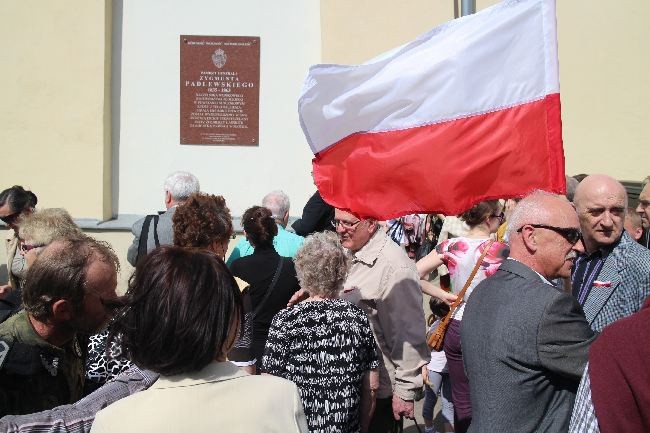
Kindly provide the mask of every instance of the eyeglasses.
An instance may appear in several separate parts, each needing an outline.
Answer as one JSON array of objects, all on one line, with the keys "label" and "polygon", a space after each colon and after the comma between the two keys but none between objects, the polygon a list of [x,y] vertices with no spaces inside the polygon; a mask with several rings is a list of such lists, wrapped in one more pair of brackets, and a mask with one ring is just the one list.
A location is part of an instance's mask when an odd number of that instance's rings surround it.
[{"label": "eyeglasses", "polygon": [[[563,228],[552,226],[540,224],[525,224],[534,228],[539,228],[551,230],[559,234],[564,237],[567,241],[573,245],[577,243],[582,238],[582,234],[580,229],[574,228]],[[521,232],[525,226],[525,225],[517,229],[517,232]]]},{"label": "eyeglasses", "polygon": [[44,247],[44,245],[29,245],[22,243],[21,242],[20,247],[21,251],[25,253],[26,253],[31,250],[37,248]]},{"label": "eyeglasses", "polygon": [[340,224],[344,229],[349,230],[357,226],[361,221],[362,220],[358,220],[354,222],[350,222],[346,221],[333,219],[330,222],[333,228],[336,229]]},{"label": "eyeglasses", "polygon": [[0,221],[1,219],[5,224],[9,225],[14,223],[18,218],[20,216],[21,212],[20,211],[9,215],[3,216],[0,217]]},{"label": "eyeglasses", "polygon": [[502,225],[505,220],[505,216],[504,212],[499,213],[501,214],[494,214],[490,215],[490,217],[497,218]]}]

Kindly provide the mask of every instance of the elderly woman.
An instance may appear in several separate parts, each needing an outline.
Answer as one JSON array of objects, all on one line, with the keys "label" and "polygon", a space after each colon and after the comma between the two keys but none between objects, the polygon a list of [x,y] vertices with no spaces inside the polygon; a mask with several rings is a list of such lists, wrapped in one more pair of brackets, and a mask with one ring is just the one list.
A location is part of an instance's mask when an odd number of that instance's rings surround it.
[{"label": "elderly woman", "polygon": [[262,357],[267,338],[270,325],[275,314],[285,307],[292,296],[300,288],[292,259],[280,256],[273,246],[273,239],[278,231],[277,225],[269,209],[259,206],[253,206],[245,211],[242,217],[242,223],[247,239],[254,248],[254,254],[237,259],[231,264],[230,269],[235,276],[250,284],[250,293],[253,312],[253,355],[257,360],[257,369],[261,367]]},{"label": "elderly woman", "polygon": [[263,372],[289,379],[298,385],[308,421],[310,432],[365,432],[374,406],[374,391],[378,385],[377,368],[379,364],[375,341],[367,317],[363,311],[347,301],[337,298],[349,270],[349,261],[336,235],[332,233],[317,233],[307,237],[295,258],[296,271],[302,288],[307,290],[312,296],[290,309],[281,310],[274,318],[269,333],[263,360]]},{"label": "elderly woman", "polygon": [[[233,232],[232,220],[230,212],[223,197],[198,192],[191,195],[184,204],[178,207],[173,217],[173,231],[174,245],[189,248],[203,248],[213,252],[223,261]],[[253,324],[251,309],[251,298],[246,288],[242,293],[244,309],[244,327],[227,356],[230,360],[250,373],[256,373],[255,364],[256,360],[251,349],[252,344]],[[240,288],[244,288],[248,285],[240,280],[236,280]]]},{"label": "elderly woman", "polygon": [[[35,194],[30,191],[26,190],[21,186],[17,185],[0,192],[0,218],[10,229],[6,241],[7,266],[9,281],[7,285],[0,285],[0,298],[15,298],[7,300],[12,303],[19,302],[23,276],[26,269],[24,258],[19,254],[17,254],[19,244],[18,231],[23,217],[33,212],[37,202],[37,198]],[[12,291],[17,291],[12,295],[10,295]]]},{"label": "elderly woman", "polygon": [[59,208],[48,208],[31,213],[23,218],[19,228],[19,234],[20,244],[19,249],[25,260],[26,267],[30,266],[36,258],[41,250],[55,240],[65,238],[77,238],[85,236],[80,228],[76,225],[69,213],[65,209]]},{"label": "elderly woman", "polygon": [[[445,336],[444,346],[452,389],[452,397],[454,408],[454,428],[457,433],[466,432],[471,422],[471,405],[468,380],[464,370],[460,336],[460,326],[467,300],[478,283],[496,272],[502,261],[510,254],[506,244],[491,240],[505,218],[503,207],[498,200],[489,200],[477,204],[460,215],[460,219],[466,222],[470,229],[467,236],[449,239],[442,242],[431,252],[415,264],[422,279],[433,270],[444,264],[448,267],[454,293],[449,293],[423,279],[421,285],[424,292],[451,305],[466,283],[470,283],[461,302],[454,312]],[[485,250],[486,252],[472,280],[468,281],[477,262]]]},{"label": "elderly woman", "polygon": [[227,360],[227,355],[235,339],[243,312],[240,292],[234,279],[221,259],[211,251],[165,246],[150,252],[137,266],[125,297],[120,301],[124,307],[113,324],[115,332],[120,334],[122,347],[135,364],[162,375],[151,387],[112,404],[97,414],[91,432],[187,432],[239,431],[307,432],[306,424],[296,385],[282,379],[246,374]]}]

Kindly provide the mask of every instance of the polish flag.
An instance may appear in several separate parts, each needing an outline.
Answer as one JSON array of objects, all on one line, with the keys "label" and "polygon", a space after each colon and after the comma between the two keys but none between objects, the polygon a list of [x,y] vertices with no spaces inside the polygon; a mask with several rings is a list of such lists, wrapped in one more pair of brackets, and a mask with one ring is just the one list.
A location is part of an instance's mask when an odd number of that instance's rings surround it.
[{"label": "polish flag", "polygon": [[537,189],[564,194],[565,184],[560,109],[555,4],[555,0],[506,0],[480,12],[443,24],[409,43],[359,66],[323,64],[311,67],[298,103],[301,126],[315,156],[313,160],[314,179],[323,199],[330,204],[361,216],[387,219],[411,213],[438,212],[455,216],[482,200],[520,196]]}]

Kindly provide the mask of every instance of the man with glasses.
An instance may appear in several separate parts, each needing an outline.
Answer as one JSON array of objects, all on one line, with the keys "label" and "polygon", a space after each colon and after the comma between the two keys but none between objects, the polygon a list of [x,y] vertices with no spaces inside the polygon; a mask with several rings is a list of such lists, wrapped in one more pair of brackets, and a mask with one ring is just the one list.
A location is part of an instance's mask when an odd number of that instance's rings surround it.
[{"label": "man with glasses", "polygon": [[95,333],[104,327],[111,315],[105,303],[116,297],[116,278],[118,266],[118,259],[108,245],[87,237],[79,237],[73,239],[55,240],[43,250],[28,271],[23,293],[23,303],[24,309],[0,324],[0,415],[32,413],[77,401],[82,395],[84,380],[84,354],[77,338],[78,333],[87,335]]},{"label": "man with glasses", "polygon": [[574,200],[584,239],[585,252],[578,255],[571,278],[573,294],[583,307],[587,320],[594,331],[600,331],[610,323],[639,311],[644,301],[650,294],[650,250],[642,247],[624,231],[624,221],[627,208],[627,194],[622,184],[609,176],[598,174],[586,177],[577,187]]},{"label": "man with glasses", "polygon": [[567,431],[575,394],[587,360],[589,346],[595,337],[586,320],[580,306],[572,296],[550,282],[555,279],[569,277],[576,254],[583,251],[578,217],[572,206],[564,197],[538,191],[526,197],[517,205],[509,219],[507,233],[510,245],[510,254],[494,275],[481,282],[475,289],[466,305],[461,327],[461,342],[465,367],[469,381],[472,406],[472,421],[468,432],[518,432]]},{"label": "man with glasses", "polygon": [[638,207],[637,205],[636,212],[640,215],[644,232],[639,242],[647,248],[650,248],[650,175],[643,182],[643,188],[639,196]]},{"label": "man with glasses", "polygon": [[376,407],[369,431],[376,432],[390,432],[402,415],[413,419],[414,411],[414,400],[421,397],[423,382],[420,372],[422,366],[428,363],[430,353],[425,340],[425,324],[419,280],[416,268],[403,249],[393,242],[372,218],[361,219],[350,213],[336,209],[333,223],[342,245],[352,253],[352,264],[341,297],[355,304],[367,313],[375,338],[383,356],[379,371],[380,375]]}]

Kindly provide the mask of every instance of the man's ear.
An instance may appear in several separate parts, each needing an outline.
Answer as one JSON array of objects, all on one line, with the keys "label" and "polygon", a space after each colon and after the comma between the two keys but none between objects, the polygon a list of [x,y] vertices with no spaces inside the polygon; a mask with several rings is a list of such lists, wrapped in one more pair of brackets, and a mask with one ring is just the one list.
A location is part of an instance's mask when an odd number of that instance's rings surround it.
[{"label": "man's ear", "polygon": [[74,316],[73,305],[67,300],[62,299],[55,301],[52,305],[52,315],[53,321],[60,322],[66,322],[71,320]]},{"label": "man's ear", "polygon": [[532,253],[538,250],[538,241],[533,227],[526,225],[522,227],[521,236],[522,234],[522,240],[528,251]]},{"label": "man's ear", "polygon": [[167,208],[168,207],[170,206],[172,202],[172,198],[170,193],[169,191],[165,191],[165,200],[164,202]]},{"label": "man's ear", "polygon": [[285,213],[283,217],[283,221],[285,228],[288,223],[289,217],[289,211],[285,212]]}]

